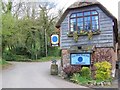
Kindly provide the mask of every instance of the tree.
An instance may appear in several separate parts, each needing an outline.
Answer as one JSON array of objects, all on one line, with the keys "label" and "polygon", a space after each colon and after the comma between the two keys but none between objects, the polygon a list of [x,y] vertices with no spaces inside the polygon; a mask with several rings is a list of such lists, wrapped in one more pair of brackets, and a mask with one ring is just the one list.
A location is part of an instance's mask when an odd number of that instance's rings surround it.
[{"label": "tree", "polygon": [[[40,9],[41,9],[40,14],[40,18],[39,18],[41,22],[42,29],[44,30],[44,38],[45,52],[46,57],[48,52],[48,46],[47,48],[48,44],[48,38],[46,37],[49,37],[51,33],[56,29],[54,27],[53,29],[54,24],[54,20],[58,17],[57,16],[49,15],[49,12],[56,6],[52,3],[46,2],[41,5],[39,5]],[[52,27],[52,30],[51,28]]]},{"label": "tree", "polygon": [[[23,52],[20,54],[25,53],[29,58],[33,59],[37,59],[44,56],[48,56],[48,47],[50,44],[50,36],[54,31],[55,33],[55,24],[58,17],[58,15],[54,15],[54,14],[50,12],[54,9],[55,5],[52,3],[46,2],[41,4],[41,3],[36,6],[35,3],[31,3],[21,2],[13,4],[13,2],[7,2],[9,3],[2,2],[2,11],[3,9],[2,18],[2,24],[3,28],[2,33],[3,31],[2,35],[3,41],[2,40],[3,54],[6,49],[15,55],[18,55],[16,54],[20,51],[16,51],[20,48],[25,49],[25,52]],[[20,18],[20,13],[22,13],[22,15]],[[36,7],[39,7],[39,9],[37,8],[36,10]],[[31,9],[31,10],[29,9],[30,7]],[[14,9],[15,8],[17,9]]]}]

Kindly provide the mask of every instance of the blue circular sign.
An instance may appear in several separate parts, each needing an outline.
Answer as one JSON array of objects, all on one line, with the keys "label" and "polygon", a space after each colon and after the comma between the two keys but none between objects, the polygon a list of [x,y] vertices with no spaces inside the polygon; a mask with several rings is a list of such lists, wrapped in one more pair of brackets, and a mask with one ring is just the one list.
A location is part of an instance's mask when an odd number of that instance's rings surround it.
[{"label": "blue circular sign", "polygon": [[78,59],[79,62],[82,62],[83,60],[82,56],[81,58],[80,56]]},{"label": "blue circular sign", "polygon": [[55,36],[53,36],[52,40],[53,42],[57,42],[58,38]]}]

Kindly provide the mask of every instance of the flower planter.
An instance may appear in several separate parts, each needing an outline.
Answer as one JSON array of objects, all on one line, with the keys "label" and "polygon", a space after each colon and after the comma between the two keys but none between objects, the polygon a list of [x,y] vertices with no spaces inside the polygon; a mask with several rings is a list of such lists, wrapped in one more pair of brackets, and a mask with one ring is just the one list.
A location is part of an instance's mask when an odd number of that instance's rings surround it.
[{"label": "flower planter", "polygon": [[58,75],[58,65],[56,64],[51,64],[51,75]]},{"label": "flower planter", "polygon": [[[88,34],[87,30],[86,32],[81,33],[77,33],[78,36],[87,36]],[[101,31],[96,31],[92,32],[93,34],[94,35],[99,35]],[[70,32],[66,35],[68,35],[68,37],[73,37],[73,33]]]}]

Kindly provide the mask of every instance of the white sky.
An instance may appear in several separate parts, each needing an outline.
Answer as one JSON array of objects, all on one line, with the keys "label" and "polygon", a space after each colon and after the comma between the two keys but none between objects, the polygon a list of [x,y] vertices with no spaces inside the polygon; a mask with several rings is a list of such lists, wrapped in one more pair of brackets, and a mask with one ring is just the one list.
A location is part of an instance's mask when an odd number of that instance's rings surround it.
[{"label": "white sky", "polygon": [[[117,19],[118,17],[118,3],[120,0],[96,0],[105,6]],[[72,4],[77,1],[80,1],[78,0],[49,0],[51,1],[55,1],[53,2],[57,3],[57,8],[60,8],[65,7],[65,9]],[[88,0],[86,0],[86,1],[87,1]]]},{"label": "white sky", "polygon": [[[118,19],[118,3],[120,0],[96,0],[105,6]],[[46,2],[49,1],[49,2],[55,2],[57,4],[57,8],[56,9],[63,8],[64,7],[65,9],[71,5],[71,4],[73,4],[74,2],[76,2],[76,1],[80,1],[80,0],[27,0],[27,2],[31,2],[32,1],[32,2],[38,1],[38,2]],[[21,1],[26,1],[26,0],[21,0]],[[15,1],[19,1],[19,0],[15,0]],[[7,0],[4,0],[4,1],[7,1]],[[14,0],[13,1],[14,1]],[[86,1],[87,1],[87,0]],[[89,1],[89,0],[88,0]],[[120,17],[120,16],[119,17]]]}]

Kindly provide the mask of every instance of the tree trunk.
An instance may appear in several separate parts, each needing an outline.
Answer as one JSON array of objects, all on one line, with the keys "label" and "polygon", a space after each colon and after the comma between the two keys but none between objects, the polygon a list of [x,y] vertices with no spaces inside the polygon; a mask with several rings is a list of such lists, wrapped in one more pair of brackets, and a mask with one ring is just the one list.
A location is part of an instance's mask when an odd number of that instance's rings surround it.
[{"label": "tree trunk", "polygon": [[48,56],[47,53],[48,52],[47,47],[47,40],[46,29],[45,30],[45,45],[46,57]]},{"label": "tree trunk", "polygon": [[35,55],[36,57],[36,61],[37,59],[37,54]]}]

